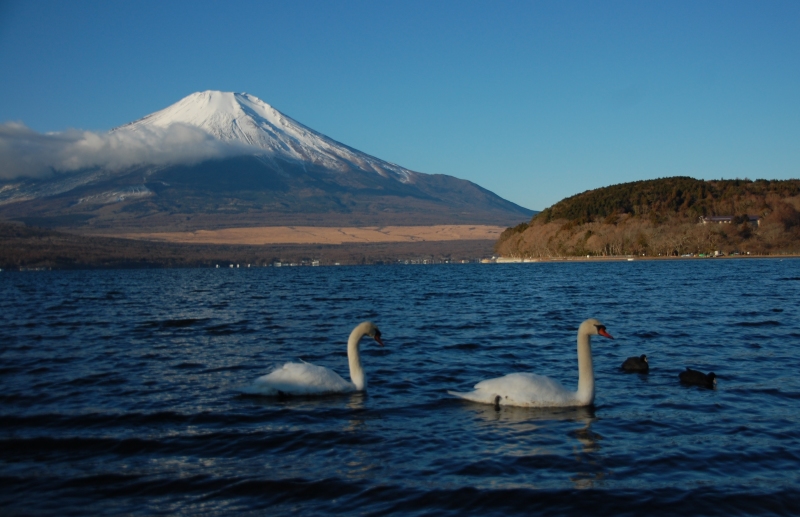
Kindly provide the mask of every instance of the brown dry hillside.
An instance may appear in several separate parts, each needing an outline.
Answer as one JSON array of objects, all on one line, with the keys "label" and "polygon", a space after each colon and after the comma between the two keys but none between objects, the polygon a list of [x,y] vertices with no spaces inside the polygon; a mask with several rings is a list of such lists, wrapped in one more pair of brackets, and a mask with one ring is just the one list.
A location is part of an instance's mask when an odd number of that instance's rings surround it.
[{"label": "brown dry hillside", "polygon": [[[585,192],[565,199],[534,216],[531,221],[505,230],[495,245],[496,252],[505,256],[540,257],[630,255],[668,256],[719,251],[764,254],[795,253],[800,252],[800,180],[717,180],[705,181],[687,177],[674,177],[620,184]],[[702,224],[701,217],[732,216],[731,221]]]}]

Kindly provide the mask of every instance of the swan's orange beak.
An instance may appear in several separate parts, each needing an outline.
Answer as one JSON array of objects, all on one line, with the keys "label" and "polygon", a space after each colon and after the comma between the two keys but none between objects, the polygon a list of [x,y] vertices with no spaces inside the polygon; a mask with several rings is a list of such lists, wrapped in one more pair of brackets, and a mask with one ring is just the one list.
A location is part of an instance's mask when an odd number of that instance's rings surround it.
[{"label": "swan's orange beak", "polygon": [[381,340],[381,336],[380,332],[376,332],[375,336],[373,336],[373,338],[379,345],[383,347],[384,345],[383,341]]},{"label": "swan's orange beak", "polygon": [[606,328],[598,328],[598,334],[602,336],[613,340],[614,338],[604,329]]}]

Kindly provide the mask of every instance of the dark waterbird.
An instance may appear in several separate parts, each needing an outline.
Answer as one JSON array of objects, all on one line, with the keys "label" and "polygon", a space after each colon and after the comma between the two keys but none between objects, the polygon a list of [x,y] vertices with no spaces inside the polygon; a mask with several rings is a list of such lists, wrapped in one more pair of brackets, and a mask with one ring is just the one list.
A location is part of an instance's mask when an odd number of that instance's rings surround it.
[{"label": "dark waterbird", "polygon": [[699,371],[693,370],[687,367],[686,370],[679,374],[680,381],[685,384],[695,385],[713,389],[716,385],[716,375],[712,372],[705,374]]},{"label": "dark waterbird", "polygon": [[626,359],[623,363],[621,367],[624,371],[628,372],[649,373],[649,365],[646,354],[642,354],[641,356],[637,357],[630,357]]}]

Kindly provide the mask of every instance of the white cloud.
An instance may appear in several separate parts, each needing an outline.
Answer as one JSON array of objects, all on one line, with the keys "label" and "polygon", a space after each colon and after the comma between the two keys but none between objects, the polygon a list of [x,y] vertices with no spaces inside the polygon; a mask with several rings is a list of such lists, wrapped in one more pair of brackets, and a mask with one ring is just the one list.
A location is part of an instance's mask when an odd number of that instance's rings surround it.
[{"label": "white cloud", "polygon": [[254,148],[222,142],[196,127],[177,123],[165,128],[138,128],[134,130],[123,128],[104,133],[71,129],[63,132],[42,134],[31,130],[21,123],[9,122],[0,125],[0,179],[6,180],[24,177],[37,178],[94,167],[118,170],[137,165],[191,164],[210,159],[259,152]]}]

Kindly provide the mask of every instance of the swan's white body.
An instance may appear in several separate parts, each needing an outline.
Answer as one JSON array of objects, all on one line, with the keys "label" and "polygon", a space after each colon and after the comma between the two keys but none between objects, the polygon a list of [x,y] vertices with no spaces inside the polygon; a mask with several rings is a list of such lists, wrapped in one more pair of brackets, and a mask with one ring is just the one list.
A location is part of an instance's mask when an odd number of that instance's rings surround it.
[{"label": "swan's white body", "polygon": [[600,335],[613,339],[605,330],[604,326],[597,319],[588,319],[581,324],[578,331],[577,343],[579,378],[577,391],[569,390],[554,379],[531,373],[514,373],[498,378],[482,381],[474,386],[474,391],[465,393],[453,392],[448,393],[473,402],[509,406],[532,407],[557,407],[588,406],[594,402],[595,390],[590,335]]},{"label": "swan's white body", "polygon": [[300,363],[287,363],[268,374],[258,378],[246,391],[247,393],[271,396],[282,395],[319,395],[362,391],[366,389],[366,378],[360,361],[359,344],[362,337],[368,335],[374,339],[383,346],[378,328],[372,322],[365,322],[358,325],[351,333],[348,340],[348,358],[352,383],[344,379],[334,371],[327,368],[304,362]]}]

